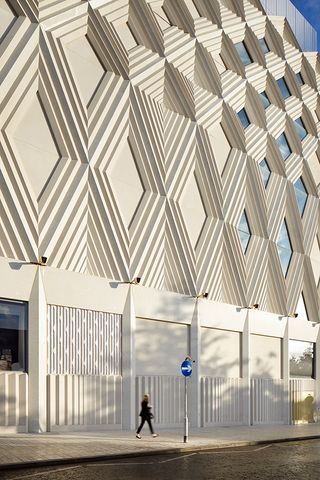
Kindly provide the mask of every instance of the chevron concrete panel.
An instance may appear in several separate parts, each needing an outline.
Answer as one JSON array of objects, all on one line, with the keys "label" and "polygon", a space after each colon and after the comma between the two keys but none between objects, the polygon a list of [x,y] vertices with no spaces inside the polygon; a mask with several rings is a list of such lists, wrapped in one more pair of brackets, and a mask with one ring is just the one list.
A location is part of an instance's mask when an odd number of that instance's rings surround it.
[{"label": "chevron concrete panel", "polygon": [[[1,2],[1,175],[1,199],[0,256],[32,263],[41,255],[46,255],[50,267],[126,282],[137,276],[142,278],[146,287],[189,295],[208,290],[211,300],[239,305],[258,302],[263,310],[283,314],[295,308],[303,290],[310,321],[319,321],[319,237],[320,141],[319,59],[316,54],[301,52],[286,19],[265,16],[258,0],[86,0],[55,1],[7,0]],[[293,253],[287,275],[283,275],[277,249],[277,238],[285,218]],[[238,226],[244,210],[252,233],[247,250],[242,251]],[[299,212],[294,184],[300,178],[304,181],[308,199],[302,217]],[[285,160],[277,144],[284,133],[291,154]],[[265,158],[271,177],[265,185],[260,165]],[[246,49],[250,61],[246,66],[238,53],[239,43]],[[296,124],[299,118],[308,134],[301,141]],[[290,94],[286,99],[278,86],[282,78]],[[238,114],[244,109],[250,124],[244,127]],[[261,102],[261,93],[267,95],[270,106]],[[262,38],[267,43],[268,52],[261,49]],[[302,86],[296,81],[299,73],[303,80]]]}]

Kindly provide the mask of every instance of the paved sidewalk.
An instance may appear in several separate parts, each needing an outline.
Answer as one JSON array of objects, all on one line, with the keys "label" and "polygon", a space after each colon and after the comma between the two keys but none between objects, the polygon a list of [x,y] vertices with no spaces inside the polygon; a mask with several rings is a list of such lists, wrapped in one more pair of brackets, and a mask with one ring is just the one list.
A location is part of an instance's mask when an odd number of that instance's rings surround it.
[{"label": "paved sidewalk", "polygon": [[158,438],[152,438],[146,428],[143,432],[144,434],[141,440],[135,438],[135,433],[119,431],[63,433],[29,434],[0,434],[0,470],[13,467],[49,465],[122,457],[147,455],[161,453],[172,453],[236,446],[253,445],[259,443],[271,443],[279,441],[294,440],[312,438],[320,438],[320,423],[314,424],[291,426],[284,425],[252,426],[214,427],[190,430],[188,443],[183,444],[183,428],[172,430],[160,430]]}]

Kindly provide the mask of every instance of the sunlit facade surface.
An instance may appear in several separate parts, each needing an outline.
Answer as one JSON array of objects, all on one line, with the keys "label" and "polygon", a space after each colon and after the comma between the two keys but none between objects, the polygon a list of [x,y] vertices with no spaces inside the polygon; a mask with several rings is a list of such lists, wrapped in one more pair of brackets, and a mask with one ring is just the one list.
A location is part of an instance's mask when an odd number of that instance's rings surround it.
[{"label": "sunlit facade surface", "polygon": [[[274,424],[318,421],[320,386],[319,316],[320,280],[320,98],[320,63],[316,54],[302,52],[286,17],[266,16],[259,0],[125,0],[55,1],[7,0],[0,2],[0,33],[4,67],[1,72],[0,260],[0,433],[85,431],[111,429],[134,430],[138,422],[139,402],[144,393],[150,393],[157,429],[183,426],[184,402],[180,364],[189,354],[195,362],[189,385],[190,422],[193,427]],[[298,408],[297,399],[309,406],[308,412]]]}]

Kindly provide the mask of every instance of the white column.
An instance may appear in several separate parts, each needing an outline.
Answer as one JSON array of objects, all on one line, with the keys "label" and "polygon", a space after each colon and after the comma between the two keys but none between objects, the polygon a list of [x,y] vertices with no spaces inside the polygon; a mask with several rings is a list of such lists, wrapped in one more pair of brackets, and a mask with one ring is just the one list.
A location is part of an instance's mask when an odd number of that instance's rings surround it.
[{"label": "white column", "polygon": [[126,430],[134,430],[136,427],[136,419],[139,412],[136,412],[135,397],[136,384],[135,365],[135,337],[136,321],[132,290],[135,286],[129,285],[127,297],[123,313],[122,326],[122,428]]},{"label": "white column", "polygon": [[190,423],[192,427],[200,427],[201,404],[200,399],[200,373],[201,369],[200,362],[200,337],[201,333],[200,330],[199,301],[197,298],[196,301],[194,311],[190,327],[190,354],[195,363],[192,364],[193,371],[191,377],[189,384],[190,386],[190,398],[189,407]]},{"label": "white column", "polygon": [[319,329],[316,342],[315,349],[315,381],[315,409],[316,417],[320,422],[320,329]]},{"label": "white column", "polygon": [[251,386],[250,382],[251,378],[250,363],[250,318],[249,319],[250,314],[248,310],[246,317],[242,337],[242,377],[243,381],[244,401],[243,409],[244,423],[247,425],[251,425]]},{"label": "white column", "polygon": [[283,386],[284,384],[283,391],[283,418],[285,424],[291,424],[290,411],[291,411],[290,406],[290,390],[289,381],[290,377],[289,366],[289,325],[288,318],[286,318],[286,327],[284,332],[282,354],[282,364]]},{"label": "white column", "polygon": [[38,433],[46,432],[47,428],[47,390],[46,386],[47,368],[47,334],[46,330],[47,324],[47,306],[43,283],[43,267],[38,266],[31,292],[29,303],[28,328],[28,335],[29,339],[28,346],[28,375],[29,379],[28,398],[29,411],[28,414],[28,428],[29,432]]}]

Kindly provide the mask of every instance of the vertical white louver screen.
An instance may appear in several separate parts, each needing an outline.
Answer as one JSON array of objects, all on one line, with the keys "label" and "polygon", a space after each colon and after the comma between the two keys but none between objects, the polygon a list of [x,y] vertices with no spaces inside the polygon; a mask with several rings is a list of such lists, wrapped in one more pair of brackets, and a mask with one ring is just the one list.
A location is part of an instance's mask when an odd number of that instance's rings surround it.
[{"label": "vertical white louver screen", "polygon": [[61,306],[48,305],[48,328],[47,332],[48,350],[48,374],[97,375],[121,375],[121,315]]}]

